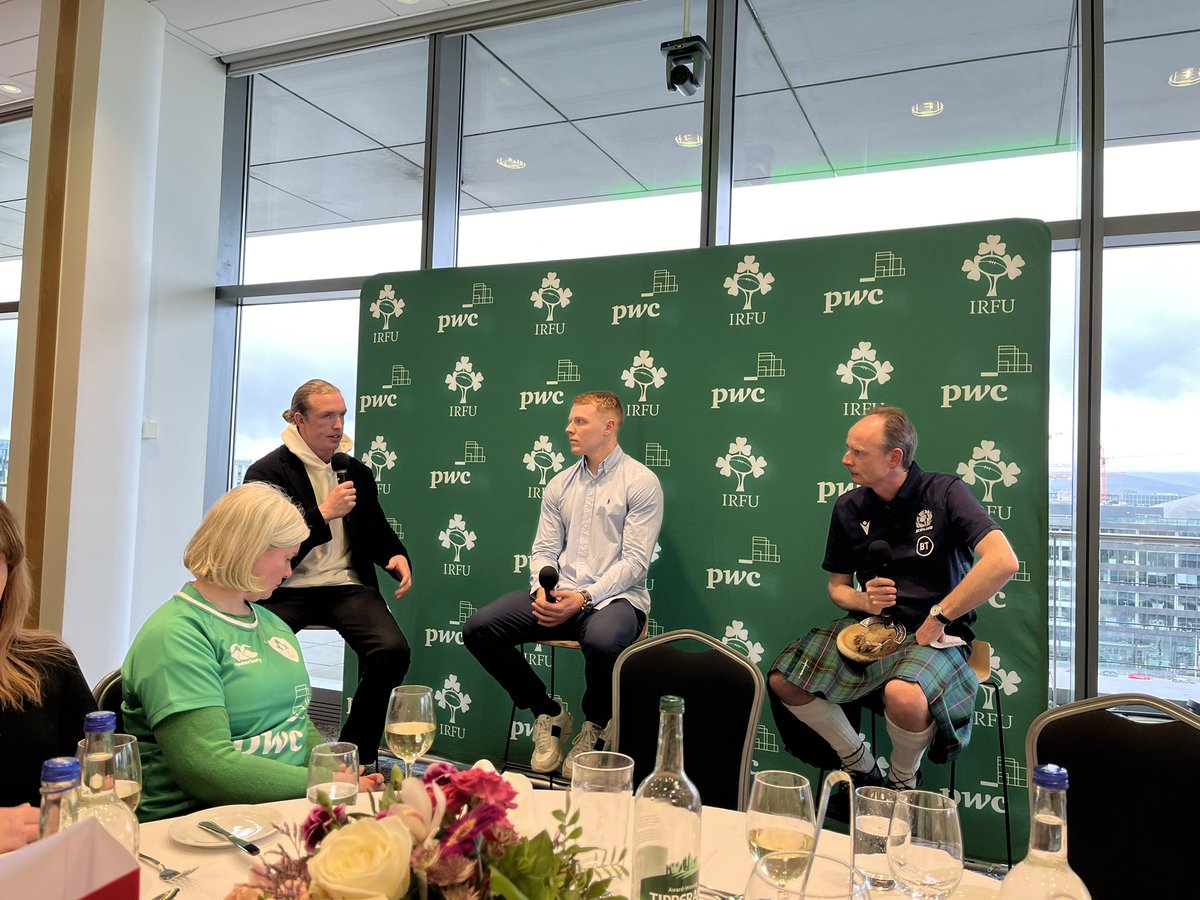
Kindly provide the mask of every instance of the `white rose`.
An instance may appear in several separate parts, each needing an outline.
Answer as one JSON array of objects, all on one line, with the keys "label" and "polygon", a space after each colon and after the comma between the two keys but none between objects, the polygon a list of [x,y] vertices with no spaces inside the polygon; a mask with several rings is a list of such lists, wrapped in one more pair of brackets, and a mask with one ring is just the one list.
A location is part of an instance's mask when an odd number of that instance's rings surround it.
[{"label": "white rose", "polygon": [[398,818],[389,817],[381,820],[370,818],[357,819],[328,835],[308,865],[315,896],[340,900],[397,900],[408,890],[410,879],[410,857],[412,850],[412,839],[407,828]]}]

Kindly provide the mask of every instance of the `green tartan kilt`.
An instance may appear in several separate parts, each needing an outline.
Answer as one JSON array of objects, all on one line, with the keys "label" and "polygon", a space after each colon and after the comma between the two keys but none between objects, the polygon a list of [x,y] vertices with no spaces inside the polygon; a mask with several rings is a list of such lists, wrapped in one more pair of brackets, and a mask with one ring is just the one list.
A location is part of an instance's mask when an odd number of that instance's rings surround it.
[{"label": "green tartan kilt", "polygon": [[937,730],[928,754],[932,763],[944,763],[955,759],[969,743],[978,681],[968,662],[969,647],[940,649],[909,642],[888,657],[868,664],[857,663],[844,658],[836,646],[837,633],[858,620],[847,616],[828,625],[815,628],[789,645],[776,659],[770,670],[780,672],[791,684],[836,704],[849,703],[881,690],[888,680],[898,679],[918,684],[926,696]]}]

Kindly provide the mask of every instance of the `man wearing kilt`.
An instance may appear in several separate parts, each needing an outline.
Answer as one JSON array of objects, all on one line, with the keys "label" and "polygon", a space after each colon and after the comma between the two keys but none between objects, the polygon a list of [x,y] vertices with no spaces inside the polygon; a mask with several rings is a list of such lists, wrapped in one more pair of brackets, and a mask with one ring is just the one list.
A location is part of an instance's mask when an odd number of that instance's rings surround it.
[{"label": "man wearing kilt", "polygon": [[[914,462],[917,432],[900,408],[879,406],[855,423],[848,433],[843,461],[858,488],[839,497],[832,515],[823,568],[830,573],[828,588],[831,600],[849,615],[797,638],[773,663],[769,685],[783,707],[829,744],[856,785],[884,783],[877,761],[839,706],[880,691],[893,749],[887,784],[900,790],[918,785],[920,763],[927,749],[933,763],[953,760],[969,741],[977,680],[968,664],[976,608],[995,594],[1018,569],[1018,561],[1005,536],[962,481],[955,476],[925,472]],[[837,634],[849,624],[886,613],[906,627],[910,638],[897,651],[869,663],[853,662],[838,652]]]}]

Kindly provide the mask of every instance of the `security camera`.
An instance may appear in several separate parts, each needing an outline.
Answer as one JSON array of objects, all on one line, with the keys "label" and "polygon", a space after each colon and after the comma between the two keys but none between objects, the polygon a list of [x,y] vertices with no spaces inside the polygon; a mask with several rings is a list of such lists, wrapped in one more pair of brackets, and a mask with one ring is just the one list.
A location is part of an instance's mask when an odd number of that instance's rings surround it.
[{"label": "security camera", "polygon": [[666,78],[668,90],[680,92],[686,96],[692,96],[703,83],[704,61],[711,59],[711,53],[704,39],[695,35],[661,43],[660,49],[666,59]]}]

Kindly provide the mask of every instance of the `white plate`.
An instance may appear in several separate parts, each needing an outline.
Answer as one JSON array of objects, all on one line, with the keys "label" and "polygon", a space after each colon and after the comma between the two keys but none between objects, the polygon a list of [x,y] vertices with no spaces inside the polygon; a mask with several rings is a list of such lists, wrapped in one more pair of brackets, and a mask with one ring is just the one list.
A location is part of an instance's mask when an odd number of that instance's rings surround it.
[{"label": "white plate", "polygon": [[252,842],[266,837],[276,832],[284,817],[283,811],[270,806],[232,805],[223,807],[204,809],[172,823],[167,831],[170,838],[184,845],[203,848],[234,847],[228,840],[200,828],[199,821],[212,821],[244,840]]}]

